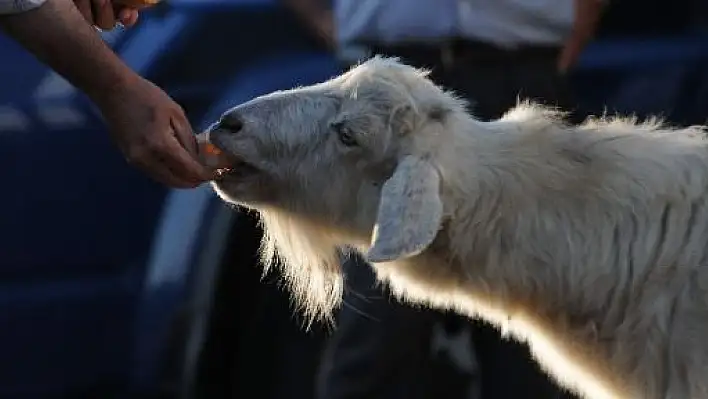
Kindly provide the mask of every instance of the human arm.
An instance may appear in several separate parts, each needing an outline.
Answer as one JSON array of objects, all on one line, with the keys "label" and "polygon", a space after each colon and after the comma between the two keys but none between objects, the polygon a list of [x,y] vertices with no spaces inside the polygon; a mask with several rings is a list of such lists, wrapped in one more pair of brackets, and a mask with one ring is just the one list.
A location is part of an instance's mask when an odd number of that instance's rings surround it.
[{"label": "human arm", "polygon": [[323,0],[283,0],[284,4],[294,12],[296,16],[306,24],[308,28],[312,29],[317,36],[330,48],[334,48],[336,38],[333,14],[330,6]]},{"label": "human arm", "polygon": [[562,73],[566,73],[575,63],[581,52],[594,35],[607,0],[575,0],[574,17],[574,22],[569,36],[565,41],[560,55],[558,61],[558,70]]},{"label": "human arm", "polygon": [[100,37],[84,20],[71,0],[47,0],[41,5],[27,11],[0,16],[0,28],[41,61],[51,67],[94,100],[100,100],[104,94],[135,79],[134,73],[106,46]]},{"label": "human arm", "polygon": [[0,29],[86,94],[100,109],[110,129],[113,138],[130,161],[143,169],[157,180],[174,187],[193,187],[214,176],[196,161],[196,143],[189,124],[180,107],[158,88],[135,73],[107,46],[93,28],[89,25],[71,0],[46,0],[43,4],[19,13],[7,14],[8,9],[0,9],[6,13],[0,16]]}]

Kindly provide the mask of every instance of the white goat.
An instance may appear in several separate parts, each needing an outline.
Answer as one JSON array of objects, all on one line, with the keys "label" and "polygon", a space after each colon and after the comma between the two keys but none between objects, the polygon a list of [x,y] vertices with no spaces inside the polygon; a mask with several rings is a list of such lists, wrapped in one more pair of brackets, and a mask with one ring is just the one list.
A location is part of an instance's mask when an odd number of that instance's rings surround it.
[{"label": "white goat", "polygon": [[376,57],[325,83],[265,95],[229,110],[209,131],[211,143],[238,159],[233,172],[214,184],[221,198],[259,211],[265,227],[264,258],[269,263],[277,254],[296,300],[310,316],[328,318],[341,299],[342,277],[336,248],[353,247],[365,253],[381,280],[388,282],[395,293],[406,300],[487,319],[516,338],[528,342],[535,357],[560,384],[588,398],[708,398],[708,144],[702,128],[675,129],[620,119],[589,121],[580,126],[567,126],[556,112],[527,104],[517,107],[496,122],[479,122],[466,112],[465,103],[433,84],[424,72],[390,59]]}]

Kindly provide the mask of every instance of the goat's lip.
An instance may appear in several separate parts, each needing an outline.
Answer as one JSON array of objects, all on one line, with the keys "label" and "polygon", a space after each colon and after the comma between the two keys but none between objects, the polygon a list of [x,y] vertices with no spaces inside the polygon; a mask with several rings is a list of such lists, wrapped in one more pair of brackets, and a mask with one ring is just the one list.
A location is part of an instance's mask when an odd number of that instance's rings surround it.
[{"label": "goat's lip", "polygon": [[217,143],[211,143],[216,147],[227,155],[229,159],[229,166],[220,168],[217,171],[219,177],[223,178],[227,177],[236,178],[240,178],[250,176],[260,172],[260,169],[252,163],[237,155],[227,151],[223,148],[215,144]]},{"label": "goat's lip", "polygon": [[235,178],[240,178],[252,175],[261,171],[260,169],[242,157],[229,150],[227,146],[222,144],[218,138],[213,136],[210,131],[198,134],[198,141],[205,145],[209,145],[216,149],[221,154],[217,154],[219,161],[215,166],[218,180],[228,177]]},{"label": "goat's lip", "polygon": [[252,175],[261,172],[259,168],[241,158],[235,157],[232,156],[233,162],[229,168],[225,168],[221,170],[220,175],[223,177],[243,177]]}]

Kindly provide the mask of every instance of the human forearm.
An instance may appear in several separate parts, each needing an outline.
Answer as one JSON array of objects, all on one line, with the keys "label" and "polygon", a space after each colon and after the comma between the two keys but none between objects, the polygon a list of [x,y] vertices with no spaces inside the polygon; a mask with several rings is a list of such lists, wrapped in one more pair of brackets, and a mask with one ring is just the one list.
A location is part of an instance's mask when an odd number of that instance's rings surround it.
[{"label": "human forearm", "polygon": [[579,36],[586,41],[590,40],[596,30],[602,14],[603,10],[606,5],[606,0],[575,0],[574,23],[572,33]]},{"label": "human forearm", "polygon": [[[196,144],[192,129],[183,109],[163,91],[131,70],[102,40],[90,23],[112,27],[116,19],[113,10],[120,1],[48,0],[42,5],[29,11],[24,7],[9,6],[6,0],[0,0],[0,6],[5,3],[5,8],[0,8],[0,29],[15,39],[38,58],[87,94],[99,106],[110,135],[117,146],[131,163],[139,167],[156,180],[175,188],[194,187],[215,177],[213,172],[198,162]],[[136,22],[137,12],[128,10],[119,20]]]},{"label": "human forearm", "polygon": [[289,8],[299,17],[308,20],[328,14],[331,10],[327,4],[321,0],[283,0],[283,3]]},{"label": "human forearm", "polygon": [[565,42],[558,61],[558,68],[560,72],[565,73],[576,61],[585,46],[592,38],[596,30],[602,15],[603,10],[608,0],[575,0],[574,15],[574,20],[572,28]]},{"label": "human forearm", "polygon": [[0,15],[0,28],[43,62],[63,76],[95,101],[99,101],[117,88],[136,78],[136,74],[127,67],[103,41],[97,33],[84,19],[71,0],[47,0],[45,4],[32,10],[18,14]]}]

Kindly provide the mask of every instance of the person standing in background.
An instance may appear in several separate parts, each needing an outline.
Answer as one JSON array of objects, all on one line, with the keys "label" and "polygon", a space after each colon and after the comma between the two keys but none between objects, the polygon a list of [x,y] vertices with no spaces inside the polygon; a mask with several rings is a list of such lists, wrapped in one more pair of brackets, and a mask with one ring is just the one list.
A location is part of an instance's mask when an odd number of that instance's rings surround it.
[{"label": "person standing in background", "polygon": [[[337,55],[344,69],[374,54],[399,57],[403,62],[431,70],[431,79],[469,100],[472,114],[482,120],[496,119],[522,99],[529,99],[569,111],[574,111],[573,99],[565,77],[585,45],[592,37],[603,7],[601,0],[331,0],[283,0]],[[354,399],[403,398],[407,399],[456,398],[506,399],[519,397],[544,399],[570,397],[553,383],[532,360],[526,345],[502,338],[496,329],[480,321],[466,322],[433,310],[417,309],[393,300],[386,288],[377,286],[371,267],[359,256],[344,261],[347,285],[343,307],[338,315],[336,329],[325,347],[318,377],[318,399]],[[450,372],[437,375],[431,355],[431,343],[441,341],[434,336],[438,326],[451,323],[471,327],[472,345],[457,345],[457,351],[448,351],[461,374],[449,378]],[[463,381],[472,381],[476,373],[480,390],[469,389]],[[464,336],[462,327],[447,341],[455,341]]]}]

